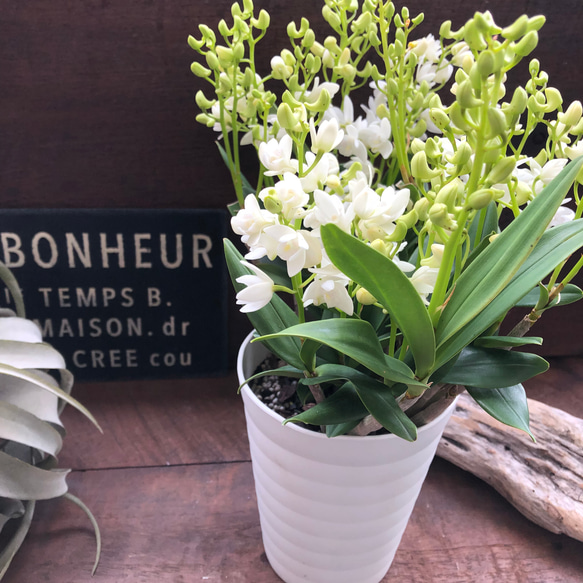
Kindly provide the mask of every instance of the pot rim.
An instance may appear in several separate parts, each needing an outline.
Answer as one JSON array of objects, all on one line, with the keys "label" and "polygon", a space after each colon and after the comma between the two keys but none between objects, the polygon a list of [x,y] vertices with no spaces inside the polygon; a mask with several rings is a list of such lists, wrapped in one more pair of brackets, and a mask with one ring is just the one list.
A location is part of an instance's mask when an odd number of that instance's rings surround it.
[{"label": "pot rim", "polygon": [[[245,396],[258,408],[270,417],[278,421],[283,425],[285,418],[268,407],[261,401],[257,397],[245,381],[246,377],[243,372],[243,363],[245,351],[250,345],[252,340],[255,336],[255,330],[252,330],[244,339],[239,349],[237,358],[236,369],[239,382],[241,385],[241,393]],[[395,439],[408,443],[407,441],[391,433],[387,434],[358,436],[352,435],[342,435],[334,437],[334,441],[346,441],[361,440],[376,441],[390,439]],[[283,426],[304,435],[319,439],[331,440],[324,433],[316,432],[305,428],[295,423],[288,423]],[[442,418],[449,413],[450,409],[456,405],[459,394],[450,405],[437,417],[427,424],[417,428],[418,433],[427,431],[432,427],[440,422]]]}]

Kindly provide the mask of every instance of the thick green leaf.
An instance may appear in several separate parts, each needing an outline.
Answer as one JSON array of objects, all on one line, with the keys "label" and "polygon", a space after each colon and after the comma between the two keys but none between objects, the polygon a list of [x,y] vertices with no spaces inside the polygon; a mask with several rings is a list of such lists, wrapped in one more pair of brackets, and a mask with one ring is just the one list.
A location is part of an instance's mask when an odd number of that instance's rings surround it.
[{"label": "thick green leaf", "polygon": [[549,365],[544,359],[537,355],[500,349],[480,348],[468,345],[462,352],[454,365],[443,378],[442,382],[466,386],[476,386],[487,389],[506,387],[520,383],[547,370]]},{"label": "thick green leaf", "polygon": [[528,404],[526,394],[522,385],[517,383],[517,385],[496,389],[488,389],[472,387],[467,387],[467,391],[482,408],[493,417],[499,421],[507,425],[526,432],[534,441],[534,437],[530,430]]},{"label": "thick green leaf", "polygon": [[[533,251],[507,286],[477,315],[450,338],[446,341],[440,341],[437,352],[437,365],[440,366],[448,361],[495,323],[500,321],[511,308],[551,272],[558,265],[583,245],[583,220],[579,219],[547,230],[543,235]],[[495,241],[499,241],[500,235]]]},{"label": "thick green leaf", "polygon": [[[320,342],[331,347],[366,367],[384,379],[409,385],[426,386],[415,380],[413,373],[407,365],[397,359],[389,357],[383,353],[381,346],[371,325],[366,321],[354,319],[335,318],[327,320],[298,324],[280,332],[266,337],[269,341],[273,337],[288,336],[306,338]],[[263,336],[258,339],[263,341]]]},{"label": "thick green leaf", "polygon": [[328,425],[326,427],[326,433],[327,437],[331,438],[347,434],[353,429],[360,423],[359,419],[344,423]]},{"label": "thick green leaf", "polygon": [[[470,241],[471,249],[474,250],[478,244],[488,238],[492,233],[496,233],[499,231],[498,226],[498,217],[497,206],[495,202],[491,202],[487,207],[476,213],[475,217],[470,224],[468,230],[468,236]],[[480,225],[482,225],[481,231],[479,231]]]},{"label": "thick green leaf", "polygon": [[392,433],[408,441],[415,441],[417,437],[417,430],[415,425],[400,408],[395,399],[390,388],[384,385],[384,390],[379,390],[376,386],[372,386],[366,383],[359,383],[359,385],[355,385],[356,390],[363,403],[371,415],[384,427]]},{"label": "thick green leaf", "polygon": [[[438,345],[443,344],[472,320],[507,286],[532,252],[569,190],[583,163],[583,159],[578,159],[565,167],[559,174],[485,250],[480,255],[460,276],[439,321],[436,332]],[[524,291],[523,295],[532,288],[534,283]]]},{"label": "thick green leaf", "polygon": [[433,328],[427,309],[411,282],[395,263],[369,246],[343,231],[333,224],[328,224],[321,227],[321,235],[327,254],[336,267],[351,279],[369,291],[388,312],[393,320],[402,331],[414,357],[418,378],[425,378],[433,367],[435,356],[435,340]]},{"label": "thick green leaf", "polygon": [[[248,318],[258,334],[262,336],[275,333],[298,323],[298,317],[290,307],[278,296],[274,295],[270,303],[258,311],[247,313]],[[264,343],[270,351],[289,364],[297,368],[304,368],[300,355],[301,344],[296,338],[278,337]],[[224,247],[226,262],[234,288],[237,292],[245,287],[236,281],[238,277],[253,273],[241,263],[242,257],[231,241],[224,239]]]},{"label": "thick green leaf", "polygon": [[[552,306],[563,305],[567,305],[578,301],[583,298],[583,291],[578,286],[571,284],[567,284],[564,289],[560,293],[557,302]],[[517,307],[532,308],[536,305],[539,300],[540,294],[538,287],[533,289],[516,304]]]},{"label": "thick green leaf", "polygon": [[474,342],[474,346],[485,348],[494,348],[517,347],[525,345],[542,345],[543,341],[542,337],[523,337],[501,336],[484,336],[479,338]]},{"label": "thick green leaf", "polygon": [[362,403],[354,387],[351,383],[345,383],[343,386],[330,396],[320,403],[293,417],[285,420],[284,424],[291,422],[300,422],[315,425],[333,425],[346,423],[352,421],[360,421],[363,417],[367,415],[367,410]]},{"label": "thick green leaf", "polygon": [[240,391],[244,384],[248,384],[257,379],[267,376],[280,376],[294,378],[303,378],[304,374],[303,370],[297,368],[289,365],[281,367],[277,369],[265,370],[253,375],[247,379],[240,385],[238,390]]},{"label": "thick green leaf", "polygon": [[300,352],[300,358],[301,358],[306,370],[311,373],[314,369],[316,365],[316,353],[322,345],[322,343],[310,339],[306,339],[302,344]]}]

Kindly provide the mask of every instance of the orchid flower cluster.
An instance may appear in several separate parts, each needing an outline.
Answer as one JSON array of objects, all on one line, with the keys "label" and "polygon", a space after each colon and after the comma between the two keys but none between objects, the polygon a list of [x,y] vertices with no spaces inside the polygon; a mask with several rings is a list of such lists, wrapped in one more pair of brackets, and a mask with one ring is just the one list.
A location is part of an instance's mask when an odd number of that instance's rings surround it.
[{"label": "orchid flower cluster", "polygon": [[[267,33],[271,19],[264,9],[255,15],[252,0],[232,4],[232,25],[219,21],[220,42],[211,28],[200,24],[200,38],[189,37],[189,45],[205,60],[193,62],[192,71],[212,87],[212,97],[199,90],[195,99],[202,111],[196,119],[219,133],[221,153],[230,170],[238,201],[233,209],[232,227],[247,249],[234,275],[240,309],[250,315],[272,308],[276,292],[293,295],[300,333],[293,334],[269,325],[260,333],[293,337],[331,347],[342,353],[339,362],[350,360],[368,368],[342,340],[340,348],[327,339],[309,334],[314,320],[364,322],[371,326],[386,357],[417,366],[409,377],[429,388],[433,373],[486,333],[492,335],[507,309],[455,349],[441,351],[468,323],[469,299],[463,297],[463,272],[477,270],[484,250],[502,235],[498,219],[517,221],[528,207],[568,178],[565,192],[545,212],[541,233],[571,222],[578,225],[583,209],[579,188],[583,171],[564,167],[583,153],[583,107],[578,100],[565,107],[560,92],[552,86],[536,58],[530,61],[527,83],[506,95],[507,75],[535,49],[544,18],[522,16],[505,29],[498,26],[489,12],[478,13],[456,31],[448,20],[441,25],[438,36],[416,34],[424,15],[414,16],[384,0],[325,0],[321,11],[332,32],[320,43],[306,18],[287,26],[290,45],[271,58],[270,69],[263,74],[256,69],[257,44]],[[583,264],[581,260],[563,274],[568,256],[562,255],[517,300],[541,288],[530,315],[531,326],[544,310],[557,304],[560,292],[569,289],[573,301],[580,297],[570,282]],[[420,366],[412,337],[419,332],[405,323],[420,305],[430,326],[425,329],[436,341],[428,364]],[[397,295],[410,297],[415,309],[401,305],[370,271],[380,255],[393,281],[401,282]],[[257,184],[252,187],[242,172],[239,153],[241,146],[256,148],[259,170]],[[543,126],[548,137],[539,152],[531,152],[530,135]],[[307,376],[317,376],[315,355],[307,363],[303,353],[297,362]],[[419,396],[420,391],[401,380],[409,388],[395,396],[397,404]],[[499,295],[522,267],[518,262],[497,288]],[[376,372],[376,377],[389,387],[399,383]],[[459,314],[446,306],[457,294]],[[565,195],[573,183],[573,204]],[[339,390],[335,384],[324,397]],[[346,372],[341,378],[355,384]],[[282,275],[273,264],[285,267]]]}]

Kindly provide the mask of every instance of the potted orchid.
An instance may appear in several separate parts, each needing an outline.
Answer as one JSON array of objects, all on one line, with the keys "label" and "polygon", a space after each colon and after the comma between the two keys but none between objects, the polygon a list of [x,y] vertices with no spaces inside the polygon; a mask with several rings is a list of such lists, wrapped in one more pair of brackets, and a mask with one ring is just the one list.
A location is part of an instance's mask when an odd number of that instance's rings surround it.
[{"label": "potted orchid", "polygon": [[[446,20],[437,35],[417,36],[423,18],[383,0],[325,0],[322,12],[331,34],[319,41],[305,17],[287,27],[290,44],[272,57],[270,71],[258,72],[254,56],[271,22],[265,9],[256,14],[251,0],[232,5],[232,24],[218,23],[219,39],[206,24],[188,43],[201,57],[191,70],[210,85],[212,94],[197,91],[198,121],[219,133],[219,148],[231,174],[238,201],[231,207],[233,229],[246,246],[243,257],[232,243],[225,241],[226,258],[242,312],[246,312],[259,338],[240,353],[240,379],[294,378],[293,388],[270,398],[271,408],[260,403],[247,384],[243,389],[265,547],[272,566],[285,581],[379,581],[387,570],[457,394],[465,389],[494,418],[529,433],[527,400],[521,383],[549,367],[541,357],[517,349],[543,340],[526,334],[546,310],[581,299],[582,291],[571,283],[583,263],[567,261],[583,244],[583,205],[580,195],[583,123],[581,102],[565,104],[536,59],[531,59],[523,84],[507,92],[507,77],[536,47],[544,16],[522,16],[505,28],[497,25],[489,12],[478,13],[457,30]],[[240,146],[256,149],[259,168],[257,183],[251,184],[240,162]],[[503,334],[500,329],[511,308],[529,308],[526,316]],[[541,149],[532,153],[531,134],[542,125],[549,136]],[[283,398],[295,400],[294,415],[284,418],[273,411]],[[275,370],[255,370],[268,350],[281,361]],[[335,494],[344,482],[357,482],[361,493]],[[343,451],[353,452],[357,469],[338,459]],[[377,528],[389,515],[395,518],[388,535]],[[398,478],[396,489],[388,489],[388,477]],[[331,530],[340,533],[330,542],[323,534]],[[268,460],[276,459],[276,470],[269,469]],[[288,445],[298,435],[300,446]],[[363,492],[376,502],[367,505]]]}]

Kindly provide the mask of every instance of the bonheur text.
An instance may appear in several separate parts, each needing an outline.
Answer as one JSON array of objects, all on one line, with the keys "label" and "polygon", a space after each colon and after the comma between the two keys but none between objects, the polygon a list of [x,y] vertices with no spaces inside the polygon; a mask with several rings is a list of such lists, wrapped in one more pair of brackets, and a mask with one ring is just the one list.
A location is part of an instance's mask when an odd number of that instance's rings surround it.
[{"label": "bonheur text", "polygon": [[15,233],[3,231],[0,235],[0,240],[3,262],[10,268],[24,267],[32,262],[42,269],[61,268],[126,268],[149,269],[154,268],[177,269],[181,267],[209,269],[213,267],[210,254],[213,245],[210,236],[203,234],[168,234],[136,233],[132,234],[114,233],[63,233],[56,235],[41,231],[26,239]]}]

